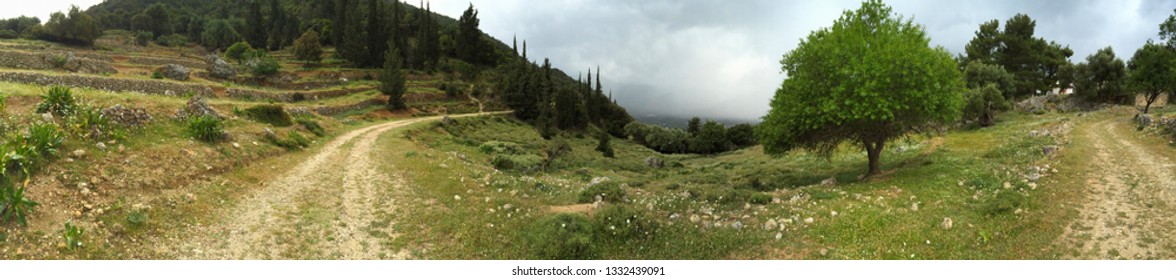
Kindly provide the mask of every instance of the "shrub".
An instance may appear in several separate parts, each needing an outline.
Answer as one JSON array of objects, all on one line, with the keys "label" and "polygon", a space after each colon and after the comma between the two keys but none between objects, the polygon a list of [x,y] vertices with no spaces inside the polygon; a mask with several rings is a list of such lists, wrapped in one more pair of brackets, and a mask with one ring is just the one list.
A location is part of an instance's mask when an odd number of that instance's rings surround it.
[{"label": "shrub", "polygon": [[754,204],[765,205],[771,203],[773,198],[771,195],[766,194],[756,192],[758,193],[753,193],[749,199],[750,204]]},{"label": "shrub", "polygon": [[597,139],[598,137],[598,146],[596,147],[596,151],[601,152],[604,157],[610,158],[614,158],[614,151],[610,144],[611,136],[607,132],[602,130],[602,131],[598,132]]},{"label": "shrub", "polygon": [[85,230],[72,224],[69,222],[65,222],[65,228],[63,234],[63,238],[66,243],[69,250],[75,250],[81,248],[83,244],[82,240]]},{"label": "shrub", "polygon": [[531,251],[536,259],[595,259],[598,255],[593,244],[595,227],[590,220],[582,215],[563,213],[539,221],[532,225],[531,235],[529,237]]},{"label": "shrub", "polygon": [[739,124],[734,126],[733,126],[727,130],[727,140],[736,147],[741,148],[756,145],[757,141],[754,134],[754,127],[750,124]]},{"label": "shrub", "polygon": [[160,71],[155,71],[151,74],[151,78],[154,79],[163,79],[164,77]]},{"label": "shrub", "polygon": [[7,106],[6,108],[7,100],[8,96],[6,95],[0,94],[0,116],[6,115],[7,113]]},{"label": "shrub", "polygon": [[139,46],[147,46],[149,42],[154,36],[152,32],[146,31],[140,31],[138,32],[137,32],[134,38],[135,38],[135,44]]},{"label": "shrub", "polygon": [[288,150],[297,150],[302,148],[309,147],[310,141],[301,135],[294,131],[289,131],[286,138],[281,138],[273,134],[266,134],[265,139],[272,144],[276,146],[284,148]]},{"label": "shrub", "polygon": [[130,225],[137,226],[141,226],[147,223],[148,219],[149,218],[147,214],[138,210],[129,212],[127,217],[127,221]]},{"label": "shrub", "polygon": [[28,129],[28,134],[24,140],[33,147],[37,154],[43,157],[49,157],[57,154],[57,148],[62,145],[64,138],[64,133],[55,125],[51,123],[40,123],[31,125]]},{"label": "shrub", "polygon": [[0,39],[14,39],[18,37],[19,35],[18,33],[12,30],[3,29],[5,30],[0,30]]},{"label": "shrub", "polygon": [[262,77],[271,76],[279,72],[280,66],[274,58],[267,56],[261,56],[258,61],[251,69],[252,74],[256,77]]},{"label": "shrub", "polygon": [[31,200],[24,196],[25,188],[14,186],[9,177],[0,178],[0,220],[4,223],[15,222],[22,226],[27,225],[27,216],[38,203]]},{"label": "shrub", "polygon": [[447,97],[450,98],[456,98],[463,93],[459,86],[455,84],[451,84],[443,83],[441,87],[441,89],[445,91]]},{"label": "shrub", "polygon": [[637,208],[625,205],[610,205],[603,208],[600,212],[596,213],[595,218],[599,236],[606,236],[613,237],[606,240],[648,239],[653,237],[659,226],[657,222],[647,213]]},{"label": "shrub", "polygon": [[488,141],[479,146],[479,150],[484,153],[489,154],[506,154],[511,155],[524,154],[525,152],[524,148],[518,144],[512,142],[492,141]]},{"label": "shrub", "polygon": [[76,101],[73,96],[70,88],[63,86],[51,86],[49,90],[45,94],[41,96],[42,102],[38,104],[37,113],[50,113],[56,116],[65,116],[73,113],[77,106]]},{"label": "shrub", "polygon": [[200,115],[189,118],[187,126],[187,131],[188,135],[202,141],[209,142],[215,142],[221,140],[224,134],[224,126],[221,119],[214,116],[206,115]]},{"label": "shrub", "polygon": [[282,105],[267,104],[263,105],[259,105],[248,108],[242,111],[244,115],[252,120],[280,127],[284,127],[293,125],[293,119],[284,109]]},{"label": "shrub", "polygon": [[161,36],[155,41],[159,44],[164,45],[170,47],[180,47],[186,45],[188,42],[188,38],[182,35],[178,34],[169,34],[171,35]]},{"label": "shrub", "polygon": [[544,160],[537,156],[529,154],[523,155],[496,155],[491,159],[491,163],[496,169],[503,170],[533,171],[537,169]]},{"label": "shrub", "polygon": [[321,137],[325,135],[325,131],[321,125],[317,122],[313,120],[300,119],[296,121],[306,129],[318,137]]},{"label": "shrub", "polygon": [[578,202],[581,203],[590,203],[595,202],[596,196],[600,196],[605,202],[616,203],[624,201],[625,191],[619,187],[615,182],[604,182],[588,187],[579,193]]}]

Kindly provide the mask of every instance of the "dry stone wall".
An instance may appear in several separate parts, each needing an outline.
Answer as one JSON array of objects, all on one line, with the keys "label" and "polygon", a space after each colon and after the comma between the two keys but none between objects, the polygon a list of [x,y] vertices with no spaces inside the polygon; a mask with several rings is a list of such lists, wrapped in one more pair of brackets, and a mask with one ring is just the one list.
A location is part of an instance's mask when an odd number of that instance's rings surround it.
[{"label": "dry stone wall", "polygon": [[322,91],[301,91],[273,92],[250,89],[230,88],[226,90],[226,94],[231,98],[250,100],[272,100],[276,102],[296,102],[306,100],[315,100],[345,96],[349,94],[371,90],[371,87],[358,87],[360,88],[341,89]]},{"label": "dry stone wall", "polygon": [[209,86],[177,83],[155,80],[134,80],[117,78],[70,75],[48,75],[39,73],[23,72],[0,72],[0,81],[34,84],[45,86],[52,85],[63,85],[73,87],[83,87],[118,92],[134,91],[147,94],[166,95],[177,95],[190,92],[199,95],[209,96],[213,94],[213,90]]}]

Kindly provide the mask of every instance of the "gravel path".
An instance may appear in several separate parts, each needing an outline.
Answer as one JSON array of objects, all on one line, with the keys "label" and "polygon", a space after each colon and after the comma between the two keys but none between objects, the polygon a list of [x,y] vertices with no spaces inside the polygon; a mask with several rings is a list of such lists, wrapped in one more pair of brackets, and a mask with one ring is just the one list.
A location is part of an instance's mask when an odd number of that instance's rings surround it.
[{"label": "gravel path", "polygon": [[1176,205],[1172,192],[1176,189],[1176,175],[1173,171],[1176,161],[1162,153],[1152,152],[1157,147],[1150,147],[1138,142],[1132,134],[1133,125],[1125,122],[1120,118],[1111,118],[1090,125],[1080,133],[1096,150],[1090,157],[1088,171],[1085,179],[1087,194],[1085,204],[1080,208],[1078,219],[1066,229],[1063,240],[1071,248],[1076,249],[1075,259],[1171,259],[1176,257],[1172,249],[1176,244],[1176,216],[1171,215]]},{"label": "gravel path", "polygon": [[[392,247],[392,241],[400,236],[394,229],[397,201],[406,185],[405,181],[392,170],[382,170],[373,158],[383,156],[391,151],[381,151],[376,139],[388,131],[418,122],[437,120],[442,117],[429,117],[389,122],[358,129],[337,137],[304,161],[248,195],[233,208],[224,210],[221,219],[199,229],[197,233],[189,233],[180,244],[167,244],[160,246],[161,253],[177,259],[404,259],[412,257],[408,251]],[[483,114],[470,114],[451,117],[473,116]]]}]

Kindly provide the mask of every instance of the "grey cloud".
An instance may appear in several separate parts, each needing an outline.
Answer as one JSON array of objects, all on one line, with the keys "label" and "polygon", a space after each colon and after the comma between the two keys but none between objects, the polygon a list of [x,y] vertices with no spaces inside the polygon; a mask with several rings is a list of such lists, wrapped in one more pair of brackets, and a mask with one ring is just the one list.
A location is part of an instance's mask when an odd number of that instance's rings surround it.
[{"label": "grey cloud", "polygon": [[[543,1],[495,1],[474,3],[480,14],[482,30],[507,42],[513,35],[527,42],[530,59],[550,58],[554,65],[573,75],[601,66],[605,88],[613,89],[615,97],[635,115],[652,114],[754,120],[766,113],[770,99],[784,76],[779,69],[778,60],[813,30],[831,25],[844,10],[857,8],[861,1],[593,1],[571,0]],[[1147,39],[1156,37],[1158,26],[1176,7],[1176,0],[1150,1],[894,1],[890,4],[896,12],[925,26],[934,44],[943,46],[953,53],[961,53],[980,23],[994,19],[1003,22],[1017,13],[1025,13],[1037,21],[1036,35],[1071,47],[1076,53],[1070,60],[1078,62],[1094,51],[1109,45],[1126,61]],[[460,16],[468,1],[433,0],[433,10],[455,17]]]}]

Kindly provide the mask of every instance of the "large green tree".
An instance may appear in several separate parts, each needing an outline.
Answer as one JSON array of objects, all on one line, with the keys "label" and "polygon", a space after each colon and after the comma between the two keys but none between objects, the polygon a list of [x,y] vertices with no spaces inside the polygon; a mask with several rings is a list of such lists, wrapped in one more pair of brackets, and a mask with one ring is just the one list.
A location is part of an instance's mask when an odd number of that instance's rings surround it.
[{"label": "large green tree", "polygon": [[1123,103],[1128,99],[1129,95],[1125,89],[1126,73],[1126,67],[1124,62],[1116,57],[1111,47],[1106,47],[1087,57],[1087,62],[1076,66],[1074,82],[1075,86],[1075,93],[1089,100],[1094,101],[1113,103]]},{"label": "large green tree", "polygon": [[479,29],[479,25],[480,21],[477,16],[478,12],[471,3],[467,10],[464,11],[458,22],[458,38],[456,44],[458,58],[474,64],[483,62],[484,52],[483,46],[485,45],[482,41],[482,33]]},{"label": "large green tree", "polygon": [[1000,88],[1006,99],[1025,97],[1052,90],[1064,76],[1059,73],[1069,63],[1067,59],[1074,54],[1069,47],[1034,36],[1036,24],[1035,20],[1024,14],[1017,14],[1006,21],[1002,31],[998,20],[992,20],[981,24],[973,39],[965,46],[966,55],[960,66],[965,67],[969,61],[1000,65],[1015,78],[1012,88]]},{"label": "large green tree", "polygon": [[1151,106],[1162,93],[1166,92],[1171,93],[1176,91],[1176,51],[1165,46],[1149,41],[1137,51],[1128,63],[1128,88],[1143,94],[1146,101],[1143,111],[1144,115],[1148,113]]},{"label": "large green tree", "polygon": [[49,21],[44,25],[45,35],[48,39],[64,43],[86,45],[91,45],[101,34],[97,21],[92,18],[89,14],[81,12],[77,6],[71,6],[67,15],[57,11],[51,15]]},{"label": "large green tree", "polygon": [[312,29],[308,30],[294,42],[294,52],[297,59],[305,61],[308,64],[316,64],[320,62],[323,51],[320,42],[319,34]]},{"label": "large green tree", "polygon": [[250,45],[263,49],[267,42],[266,26],[268,26],[264,21],[260,0],[253,0],[248,3],[247,9],[247,13],[245,17],[246,23],[245,31],[243,35],[245,40],[250,43]]},{"label": "large green tree", "polygon": [[941,47],[932,48],[923,27],[893,13],[891,8],[878,0],[870,0],[854,11],[846,11],[833,25],[813,32],[781,60],[782,69],[787,75],[771,102],[771,109],[757,128],[757,134],[768,154],[780,154],[801,147],[829,156],[844,141],[856,142],[867,151],[869,162],[868,176],[881,172],[880,157],[887,141],[913,132],[922,131],[959,120],[961,112],[964,82],[953,56]]}]

